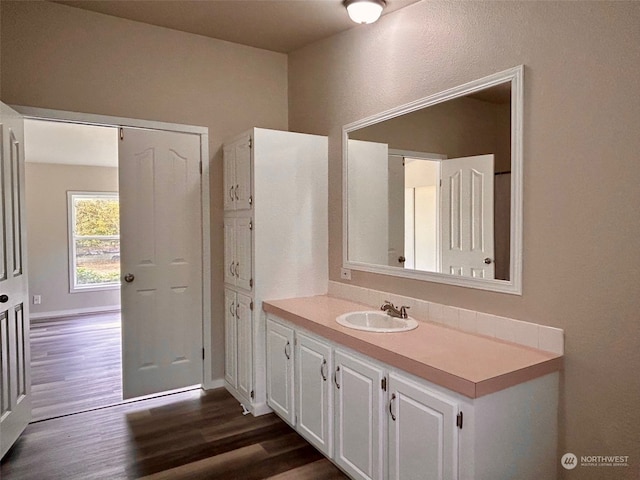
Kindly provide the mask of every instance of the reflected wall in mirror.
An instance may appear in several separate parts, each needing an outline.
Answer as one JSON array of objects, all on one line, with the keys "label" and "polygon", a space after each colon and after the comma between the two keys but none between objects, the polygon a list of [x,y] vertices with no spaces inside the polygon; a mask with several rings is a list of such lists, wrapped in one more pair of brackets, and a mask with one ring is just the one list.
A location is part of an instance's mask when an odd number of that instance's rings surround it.
[{"label": "reflected wall in mirror", "polygon": [[521,132],[522,66],[510,70],[344,127],[344,210],[344,266],[350,268],[515,293],[520,293],[521,187]]}]

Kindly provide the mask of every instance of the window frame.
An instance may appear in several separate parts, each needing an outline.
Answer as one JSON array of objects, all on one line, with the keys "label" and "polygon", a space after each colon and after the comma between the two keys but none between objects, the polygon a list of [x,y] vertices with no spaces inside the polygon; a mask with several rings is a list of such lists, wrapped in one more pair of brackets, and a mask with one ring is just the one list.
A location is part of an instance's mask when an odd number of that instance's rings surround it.
[{"label": "window frame", "polygon": [[119,201],[119,192],[74,191],[67,191],[68,236],[68,243],[69,255],[68,259],[69,273],[69,293],[91,292],[109,290],[119,290],[121,286],[121,281],[101,284],[77,285],[76,243],[77,239],[120,240],[120,235],[76,236],[75,232],[76,218],[76,212],[74,204],[74,200],[78,198],[93,199],[115,199]]}]

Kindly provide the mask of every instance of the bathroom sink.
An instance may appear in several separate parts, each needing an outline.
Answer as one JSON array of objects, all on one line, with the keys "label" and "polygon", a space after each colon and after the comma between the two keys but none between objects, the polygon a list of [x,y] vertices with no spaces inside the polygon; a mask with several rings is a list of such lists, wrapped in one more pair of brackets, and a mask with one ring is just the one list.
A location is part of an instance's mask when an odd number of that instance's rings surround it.
[{"label": "bathroom sink", "polygon": [[417,328],[418,324],[416,320],[410,317],[406,319],[392,317],[381,311],[357,311],[344,314],[337,317],[336,320],[339,324],[352,329],[374,332],[386,333],[407,331]]}]

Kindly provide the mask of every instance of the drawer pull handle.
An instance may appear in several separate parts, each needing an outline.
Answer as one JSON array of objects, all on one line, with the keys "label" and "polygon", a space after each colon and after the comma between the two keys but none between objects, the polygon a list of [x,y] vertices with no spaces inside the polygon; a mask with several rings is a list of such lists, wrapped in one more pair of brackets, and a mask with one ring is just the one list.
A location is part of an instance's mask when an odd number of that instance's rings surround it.
[{"label": "drawer pull handle", "polygon": [[391,396],[391,398],[389,404],[389,412],[391,417],[393,421],[396,421],[396,417],[393,412],[393,403],[396,398],[396,394],[394,392]]},{"label": "drawer pull handle", "polygon": [[325,360],[323,357],[323,361],[320,367],[320,371],[322,379],[326,382],[327,380],[324,367],[325,368],[327,364],[326,358]]},{"label": "drawer pull handle", "polygon": [[290,343],[288,340],[285,346],[284,352],[286,356],[287,359],[290,359]]},{"label": "drawer pull handle", "polygon": [[339,389],[341,388],[339,382],[338,384],[337,376],[340,371],[340,366],[337,366],[334,375],[334,382],[337,388]]}]

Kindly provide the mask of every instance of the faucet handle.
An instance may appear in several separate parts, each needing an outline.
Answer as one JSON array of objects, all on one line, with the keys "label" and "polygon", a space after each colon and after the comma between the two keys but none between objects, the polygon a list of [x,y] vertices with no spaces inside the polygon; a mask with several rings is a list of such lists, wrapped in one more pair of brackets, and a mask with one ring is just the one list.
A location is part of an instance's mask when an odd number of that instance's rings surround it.
[{"label": "faucet handle", "polygon": [[388,300],[385,300],[380,308],[380,310],[385,310],[385,307],[389,307],[396,308],[393,304],[393,303]]},{"label": "faucet handle", "polygon": [[401,306],[400,309],[401,318],[405,319],[408,317],[407,310],[411,308],[410,306]]}]

